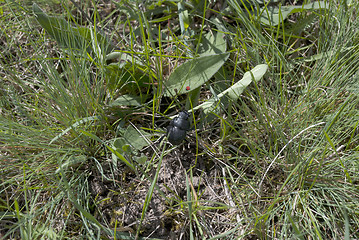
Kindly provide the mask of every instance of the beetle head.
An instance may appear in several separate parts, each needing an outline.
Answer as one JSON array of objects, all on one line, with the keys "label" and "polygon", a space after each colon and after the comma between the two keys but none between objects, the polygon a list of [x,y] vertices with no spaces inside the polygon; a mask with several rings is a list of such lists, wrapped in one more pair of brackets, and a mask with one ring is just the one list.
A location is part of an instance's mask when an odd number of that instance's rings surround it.
[{"label": "beetle head", "polygon": [[179,118],[188,119],[190,115],[186,110],[183,111],[179,113]]}]

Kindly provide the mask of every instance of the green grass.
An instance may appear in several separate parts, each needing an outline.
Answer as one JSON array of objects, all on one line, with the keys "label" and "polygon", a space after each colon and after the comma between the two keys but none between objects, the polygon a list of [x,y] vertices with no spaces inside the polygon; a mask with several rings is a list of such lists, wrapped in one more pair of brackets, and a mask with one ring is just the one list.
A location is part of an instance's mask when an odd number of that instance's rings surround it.
[{"label": "green grass", "polygon": [[[0,8],[0,161],[0,238],[9,239],[133,239],[137,238],[184,239],[359,239],[359,192],[358,188],[359,148],[359,84],[359,22],[356,16],[359,5],[354,1],[339,1],[317,2],[317,6],[305,1],[298,9],[274,4],[264,5],[231,0],[215,4],[210,1],[160,2],[113,1],[111,6],[87,0],[75,5],[72,1],[37,2],[39,8],[17,1],[4,1]],[[184,108],[191,112],[194,131],[189,131],[188,143],[173,147],[165,141],[156,142],[164,133],[171,117]],[[264,76],[253,73],[252,83],[239,91],[235,84],[257,66],[265,72]],[[279,14],[268,19],[277,5]],[[189,83],[191,91],[184,91]],[[220,95],[227,89],[230,94]]]}]

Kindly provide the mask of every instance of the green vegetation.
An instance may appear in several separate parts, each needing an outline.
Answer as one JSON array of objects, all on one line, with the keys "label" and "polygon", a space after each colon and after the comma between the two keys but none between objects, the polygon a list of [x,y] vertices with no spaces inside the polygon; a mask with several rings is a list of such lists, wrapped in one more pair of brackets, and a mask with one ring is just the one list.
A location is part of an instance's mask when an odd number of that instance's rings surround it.
[{"label": "green vegetation", "polygon": [[[358,1],[285,1],[237,0],[219,1],[203,0],[179,1],[41,1],[35,2],[2,0],[0,7],[0,147],[0,238],[11,239],[249,239],[359,239],[359,23],[357,13]],[[181,110],[187,110],[191,115],[192,130],[188,132],[187,141],[178,146],[171,146],[163,136],[171,119]]]}]

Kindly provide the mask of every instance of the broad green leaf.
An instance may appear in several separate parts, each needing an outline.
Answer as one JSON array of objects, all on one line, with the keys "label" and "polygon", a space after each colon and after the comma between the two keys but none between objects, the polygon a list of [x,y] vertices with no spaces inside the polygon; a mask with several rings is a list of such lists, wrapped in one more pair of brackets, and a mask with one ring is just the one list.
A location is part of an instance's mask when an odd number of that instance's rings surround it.
[{"label": "broad green leaf", "polygon": [[[268,68],[269,67],[265,64],[260,64],[251,70],[245,73],[242,79],[216,96],[212,98],[198,106],[192,109],[195,110],[201,108],[202,108],[205,114],[207,114],[215,110],[220,105],[220,101],[222,97],[226,95],[233,100],[237,100],[240,96],[240,95],[249,84],[254,80],[257,82],[261,79],[266,72]],[[189,112],[191,111],[190,109]]]},{"label": "broad green leaf", "polygon": [[188,12],[185,8],[183,3],[182,1],[178,3],[179,20],[181,29],[182,36],[188,28],[190,23],[190,18],[189,20]]},{"label": "broad green leaf", "polygon": [[124,146],[127,145],[128,145],[124,138],[122,137],[118,137],[120,138],[111,139],[111,147],[122,154],[122,153],[127,152],[124,150]]},{"label": "broad green leaf", "polygon": [[133,147],[138,150],[140,150],[144,147],[149,145],[150,144],[146,141],[145,136],[149,134],[140,129],[136,129],[132,126],[128,126],[125,131],[123,136],[126,141]]},{"label": "broad green leaf", "polygon": [[[113,139],[113,141],[110,147],[115,151],[122,155],[122,156],[126,153],[125,148],[126,144],[124,139],[122,137],[120,138]],[[118,161],[119,159],[115,153],[116,152],[112,152],[112,163],[114,164],[114,168],[117,169]]]},{"label": "broad green leaf", "polygon": [[[122,130],[121,129],[121,134],[123,137],[116,138],[111,140],[111,146],[113,149],[121,154],[128,154],[125,156],[130,156],[131,160],[135,160],[136,162],[143,163],[147,160],[147,156],[135,156],[137,155],[139,150],[140,150],[144,147],[149,145],[149,141],[148,143],[145,138],[146,132],[140,129],[136,129],[133,126],[129,125],[126,129]],[[112,152],[112,159],[116,162],[118,158],[116,154]]]},{"label": "broad green leaf", "polygon": [[90,29],[83,27],[74,27],[68,22],[62,18],[56,17],[50,17],[45,13],[41,9],[35,2],[33,5],[33,11],[35,15],[36,19],[43,28],[63,47],[73,49],[81,50],[85,50],[91,52],[98,49],[94,49],[95,46],[100,46],[105,49],[108,54],[112,49],[111,45],[104,35],[99,34],[98,32],[95,36]]},{"label": "broad green leaf", "polygon": [[135,155],[134,159],[137,163],[141,164],[145,164],[148,159],[148,157],[142,154],[140,157],[136,157]]},{"label": "broad green leaf", "polygon": [[[180,94],[187,93],[201,86],[211,78],[222,66],[225,62],[229,56],[229,53],[222,53],[220,54],[212,55],[196,58],[188,61],[176,68],[170,76],[166,84],[166,88],[164,94],[166,96],[175,96],[176,94]],[[187,85],[191,90],[186,90]]]},{"label": "broad green leaf", "polygon": [[[223,32],[210,32],[204,35],[203,36],[201,42],[199,46],[198,52],[201,57],[205,56],[218,54],[225,53],[226,51],[226,42],[224,36],[225,36]],[[190,109],[192,105],[193,106],[197,106],[198,104],[199,99],[200,95],[200,87],[196,87],[198,88],[193,88],[188,91],[187,89],[186,92],[190,92],[186,101],[186,109]]]},{"label": "broad green leaf", "polygon": [[102,140],[97,136],[91,133],[86,131],[81,130],[79,131],[96,141],[97,141],[101,143],[109,150],[119,159],[124,163],[133,171],[135,171],[135,167],[122,155],[116,150],[112,147],[108,145]]},{"label": "broad green leaf", "polygon": [[317,2],[309,3],[304,5],[296,6],[279,6],[281,5],[273,6],[265,6],[267,7],[261,9],[261,14],[262,14],[260,18],[262,23],[269,25],[275,26],[279,24],[279,22],[286,19],[290,14],[311,10],[315,10],[328,9],[329,6],[327,5],[325,1],[315,1]]},{"label": "broad green leaf", "polygon": [[119,97],[115,100],[113,101],[109,104],[110,107],[125,106],[141,106],[141,98],[140,96],[128,95],[124,95]]},{"label": "broad green leaf", "polygon": [[225,37],[224,33],[220,32],[214,32],[216,33],[209,32],[203,36],[202,41],[200,45],[199,51],[201,56],[205,56],[209,55],[218,54],[226,52],[226,42],[224,37]]},{"label": "broad green leaf", "polygon": [[128,61],[130,62],[134,60],[135,58],[129,54],[118,51],[115,51],[110,53],[106,56],[106,60],[112,60],[117,58],[120,60],[118,61],[122,61],[124,62]]},{"label": "broad green leaf", "polygon": [[226,94],[228,94],[229,97],[234,100],[237,100],[246,87],[252,82],[252,79],[256,80],[254,81],[259,81],[263,76],[269,67],[265,64],[260,64],[262,65],[258,65],[250,71],[246,72],[241,80],[233,85],[229,88],[222,92],[223,93],[218,94],[218,98],[220,98]]}]

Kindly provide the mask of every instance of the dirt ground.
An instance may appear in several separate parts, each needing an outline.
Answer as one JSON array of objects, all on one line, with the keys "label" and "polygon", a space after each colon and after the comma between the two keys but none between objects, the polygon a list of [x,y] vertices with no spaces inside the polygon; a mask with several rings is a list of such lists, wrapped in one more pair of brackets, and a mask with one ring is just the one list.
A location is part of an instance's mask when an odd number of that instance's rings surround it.
[{"label": "dirt ground", "polygon": [[[223,186],[222,172],[221,167],[206,155],[199,156],[196,163],[196,148],[187,144],[182,144],[163,158],[157,182],[157,187],[154,192],[141,227],[141,235],[145,237],[153,237],[169,239],[187,239],[188,235],[190,220],[188,209],[190,205],[196,216],[204,219],[199,219],[202,228],[210,234],[216,234],[217,230],[220,232],[225,229],[218,229],[218,222],[222,222],[230,223],[232,218],[236,218],[236,214],[223,216],[220,209],[206,211],[211,207],[218,207],[220,203],[230,207],[230,200]],[[118,179],[122,178],[115,187],[112,181],[104,181],[99,177],[90,177],[90,183],[92,195],[98,204],[94,214],[98,219],[105,219],[113,229],[117,220],[117,229],[135,233],[139,225],[144,204],[151,182],[147,179],[139,179],[135,174],[127,173],[120,175],[114,177]],[[152,179],[156,171],[157,162],[146,174]],[[188,177],[192,174],[191,180],[186,185],[186,172]],[[193,204],[190,204],[187,197],[189,193]],[[211,215],[213,217],[211,222],[208,222]],[[192,223],[195,230],[197,226]]]}]

